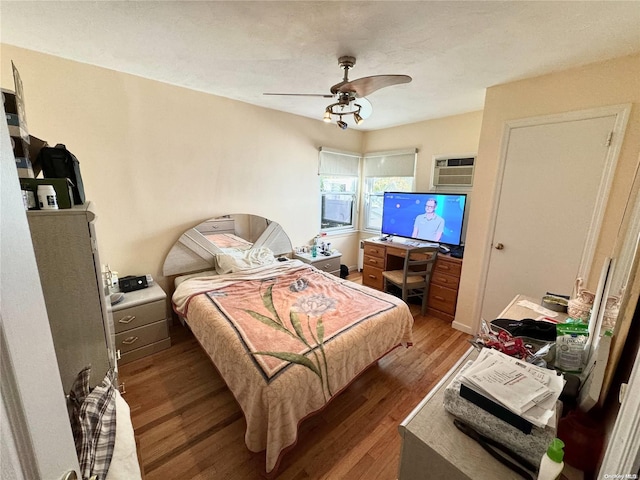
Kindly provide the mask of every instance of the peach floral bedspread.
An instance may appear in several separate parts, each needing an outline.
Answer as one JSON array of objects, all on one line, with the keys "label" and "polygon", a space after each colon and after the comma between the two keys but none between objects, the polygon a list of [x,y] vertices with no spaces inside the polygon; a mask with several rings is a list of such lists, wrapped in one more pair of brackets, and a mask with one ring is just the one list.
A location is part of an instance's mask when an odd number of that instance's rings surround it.
[{"label": "peach floral bedspread", "polygon": [[173,298],[176,311],[185,317],[190,328],[218,369],[243,410],[247,424],[245,439],[247,447],[255,453],[266,449],[266,472],[276,469],[282,450],[296,442],[298,425],[301,420],[320,409],[370,365],[399,345],[411,346],[413,318],[406,304],[397,298],[339,278],[316,269],[299,261],[290,261],[237,274],[199,278],[185,281],[177,288]]}]

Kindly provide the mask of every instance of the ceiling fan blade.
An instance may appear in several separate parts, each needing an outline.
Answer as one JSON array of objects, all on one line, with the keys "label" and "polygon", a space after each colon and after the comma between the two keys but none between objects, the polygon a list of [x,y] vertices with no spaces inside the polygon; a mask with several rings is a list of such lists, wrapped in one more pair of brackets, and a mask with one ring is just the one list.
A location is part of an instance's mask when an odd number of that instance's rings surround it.
[{"label": "ceiling fan blade", "polygon": [[344,81],[342,81],[334,85],[330,88],[331,93],[334,94],[341,92],[340,88],[348,82]]},{"label": "ceiling fan blade", "polygon": [[379,89],[390,86],[400,84],[412,82],[412,77],[405,75],[379,75],[375,76],[372,76],[360,78],[355,80],[338,84],[337,92],[354,92],[357,97],[364,97],[369,95]]},{"label": "ceiling fan blade", "polygon": [[334,98],[335,95],[331,94],[313,94],[291,93],[263,93],[263,95],[278,96],[310,96],[328,98]]},{"label": "ceiling fan blade", "polygon": [[363,97],[354,100],[354,104],[360,105],[361,109],[359,115],[364,119],[365,119],[369,118],[372,113],[372,105],[369,101],[369,100]]}]

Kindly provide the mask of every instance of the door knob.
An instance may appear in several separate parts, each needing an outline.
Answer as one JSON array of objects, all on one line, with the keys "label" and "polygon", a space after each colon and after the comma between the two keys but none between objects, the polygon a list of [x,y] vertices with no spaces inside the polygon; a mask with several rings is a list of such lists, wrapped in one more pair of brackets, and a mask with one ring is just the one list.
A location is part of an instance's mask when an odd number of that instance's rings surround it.
[{"label": "door knob", "polygon": [[500,250],[504,249],[504,245],[502,243],[499,243],[495,244],[494,248],[498,250]]},{"label": "door knob", "polygon": [[71,470],[64,475],[61,480],[78,480],[78,477],[76,472],[72,470]]}]

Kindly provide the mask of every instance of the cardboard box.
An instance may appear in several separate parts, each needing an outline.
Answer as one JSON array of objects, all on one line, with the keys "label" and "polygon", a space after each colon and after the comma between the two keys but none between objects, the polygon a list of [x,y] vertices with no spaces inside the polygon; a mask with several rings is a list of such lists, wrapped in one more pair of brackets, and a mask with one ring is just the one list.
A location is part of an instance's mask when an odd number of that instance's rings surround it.
[{"label": "cardboard box", "polygon": [[17,169],[19,178],[35,178],[35,176],[29,156],[29,145],[24,142],[21,137],[11,137],[11,141],[12,147]]},{"label": "cardboard box", "polygon": [[36,137],[30,136],[31,141],[28,145],[21,137],[11,136],[11,142],[14,156],[18,170],[18,176],[28,178],[36,178],[41,171],[41,166],[39,162],[38,155],[42,148],[48,146],[47,142]]},{"label": "cardboard box", "polygon": [[37,199],[37,189],[38,185],[53,185],[56,192],[58,207],[61,209],[70,209],[73,205],[73,196],[69,179],[65,178],[48,178],[44,179],[26,178],[20,178],[21,190],[31,190]]},{"label": "cardboard box", "polygon": [[48,146],[47,141],[42,140],[34,136],[30,135],[29,152],[29,158],[31,162],[34,174],[34,178],[39,176],[42,169],[38,156],[41,149]]},{"label": "cardboard box", "polygon": [[35,178],[31,162],[28,158],[20,157],[16,157],[15,160],[19,178]]},{"label": "cardboard box", "polygon": [[14,92],[2,88],[2,98],[5,110],[6,118],[10,136],[13,137],[23,137],[23,134],[28,135],[26,128],[26,122],[23,124],[20,113],[20,109],[19,100]]}]

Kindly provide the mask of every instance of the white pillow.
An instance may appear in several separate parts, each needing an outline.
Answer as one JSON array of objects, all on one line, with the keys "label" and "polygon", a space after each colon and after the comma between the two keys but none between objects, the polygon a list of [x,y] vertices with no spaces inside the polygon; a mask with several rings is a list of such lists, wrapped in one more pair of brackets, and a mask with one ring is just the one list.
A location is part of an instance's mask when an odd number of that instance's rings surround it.
[{"label": "white pillow", "polygon": [[248,250],[229,253],[222,253],[216,254],[216,270],[218,274],[236,273],[253,268],[274,263],[276,260],[271,250],[265,246]]}]

